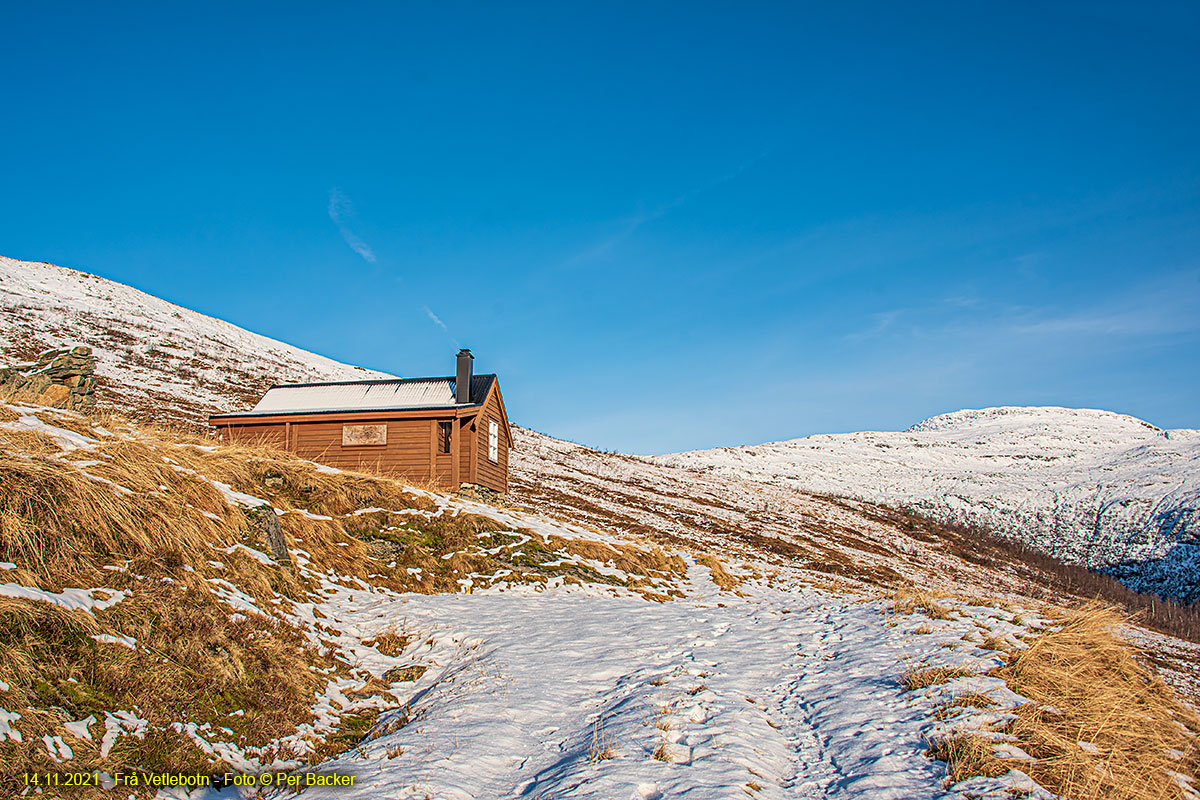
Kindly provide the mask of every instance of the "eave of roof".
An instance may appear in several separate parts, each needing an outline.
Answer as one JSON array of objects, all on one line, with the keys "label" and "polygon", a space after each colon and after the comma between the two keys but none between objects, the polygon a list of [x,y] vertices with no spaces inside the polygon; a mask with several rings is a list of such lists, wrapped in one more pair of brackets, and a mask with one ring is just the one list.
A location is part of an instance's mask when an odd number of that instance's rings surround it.
[{"label": "eave of roof", "polygon": [[[357,415],[387,413],[391,412],[413,414],[452,412],[447,416],[460,416],[458,412],[480,408],[485,402],[493,387],[499,383],[496,374],[477,374],[472,377],[472,394],[478,393],[480,398],[477,402],[427,405],[421,404],[388,405],[365,407],[346,406],[325,408],[284,408],[255,410],[209,415],[210,422],[249,418],[254,419],[310,415]],[[274,384],[264,395],[264,399],[272,390],[315,389],[331,387],[366,386],[380,386],[446,382],[453,384],[455,377],[425,377],[421,378],[381,379],[295,384]]]},{"label": "eave of roof", "polygon": [[281,411],[252,411],[209,415],[209,420],[216,420],[252,417],[256,418],[262,417],[316,415],[330,415],[337,414],[350,415],[373,414],[399,412],[413,413],[434,412],[456,412],[481,408],[484,403],[473,403],[460,405],[368,408],[351,408]]}]

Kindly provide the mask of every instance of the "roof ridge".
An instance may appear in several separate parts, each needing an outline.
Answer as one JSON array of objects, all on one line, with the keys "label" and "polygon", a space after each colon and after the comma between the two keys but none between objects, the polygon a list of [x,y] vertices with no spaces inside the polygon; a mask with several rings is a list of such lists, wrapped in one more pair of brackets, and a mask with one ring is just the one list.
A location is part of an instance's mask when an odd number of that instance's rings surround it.
[{"label": "roof ridge", "polygon": [[[366,379],[342,381],[299,383],[273,384],[269,387],[268,391],[275,389],[296,388],[305,388],[329,386],[376,385],[425,382],[447,381],[452,382],[456,381],[456,376],[434,376],[429,377],[392,378],[384,379]],[[486,373],[482,374],[474,374],[472,379],[485,378],[496,378],[496,373]]]}]

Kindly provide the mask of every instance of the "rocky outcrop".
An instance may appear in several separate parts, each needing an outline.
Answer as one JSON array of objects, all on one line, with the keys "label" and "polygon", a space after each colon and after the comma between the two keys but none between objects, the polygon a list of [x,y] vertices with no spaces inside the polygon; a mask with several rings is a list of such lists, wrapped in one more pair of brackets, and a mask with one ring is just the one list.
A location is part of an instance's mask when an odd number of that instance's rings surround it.
[{"label": "rocky outcrop", "polygon": [[271,558],[281,565],[291,566],[292,562],[278,517],[272,506],[265,504],[246,512],[247,526],[251,534],[259,536],[266,544],[271,554]]},{"label": "rocky outcrop", "polygon": [[0,395],[43,405],[60,407],[78,411],[89,411],[96,406],[95,394],[96,380],[94,373],[96,359],[89,346],[78,346],[67,349],[46,350],[32,363],[0,368]]},{"label": "rocky outcrop", "polygon": [[493,489],[478,484],[466,482],[461,482],[458,494],[465,497],[493,504],[503,499],[503,494]]}]

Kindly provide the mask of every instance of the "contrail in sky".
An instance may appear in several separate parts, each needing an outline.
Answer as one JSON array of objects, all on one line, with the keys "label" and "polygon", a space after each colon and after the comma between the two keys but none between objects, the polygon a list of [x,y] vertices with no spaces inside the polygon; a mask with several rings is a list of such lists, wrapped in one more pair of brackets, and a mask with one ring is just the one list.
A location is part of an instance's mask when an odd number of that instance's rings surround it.
[{"label": "contrail in sky", "polygon": [[659,219],[700,195],[713,190],[738,178],[745,172],[770,154],[771,150],[764,150],[716,179],[690,191],[648,212],[641,213],[623,222],[622,227],[610,236],[593,246],[568,258],[564,263],[570,265],[600,257],[632,237],[644,226]]},{"label": "contrail in sky", "polygon": [[350,247],[367,262],[372,264],[376,262],[376,257],[371,247],[351,230],[348,222],[354,218],[354,210],[353,205],[347,197],[339,190],[335,188],[330,193],[328,208],[329,217],[337,226],[343,238]]},{"label": "contrail in sky", "polygon": [[[450,330],[438,315],[433,313],[433,309],[427,306],[420,306],[425,309],[425,312],[428,317],[433,320],[435,324],[447,333],[451,332]],[[455,343],[457,344],[457,339],[455,339]],[[454,336],[449,337],[454,339]]]},{"label": "contrail in sky", "polygon": [[[336,188],[330,191],[328,207],[328,215],[336,225],[347,244],[368,263],[375,264],[377,259],[371,247],[350,228],[350,224],[355,218],[354,206],[348,197]],[[431,321],[443,330],[456,346],[461,346],[447,326],[428,305],[422,305],[423,310]],[[401,281],[397,275],[396,280]]]}]

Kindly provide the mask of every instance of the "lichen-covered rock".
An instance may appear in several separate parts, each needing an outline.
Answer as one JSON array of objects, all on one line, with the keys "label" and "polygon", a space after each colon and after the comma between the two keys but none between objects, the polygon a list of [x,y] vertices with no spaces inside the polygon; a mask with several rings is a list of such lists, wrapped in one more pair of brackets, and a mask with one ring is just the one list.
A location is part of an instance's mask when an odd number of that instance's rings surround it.
[{"label": "lichen-covered rock", "polygon": [[291,560],[277,514],[271,506],[265,504],[247,512],[245,516],[251,532],[261,537],[269,548],[272,559],[282,565],[291,565]]},{"label": "lichen-covered rock", "polygon": [[462,482],[458,492],[459,495],[489,503],[496,503],[502,499],[503,495],[495,490],[478,484]]},{"label": "lichen-covered rock", "polygon": [[89,346],[76,346],[71,348],[45,351],[32,363],[0,368],[0,394],[43,405],[62,407],[78,411],[89,411],[96,406],[95,394],[96,380],[94,374],[96,359]]}]

